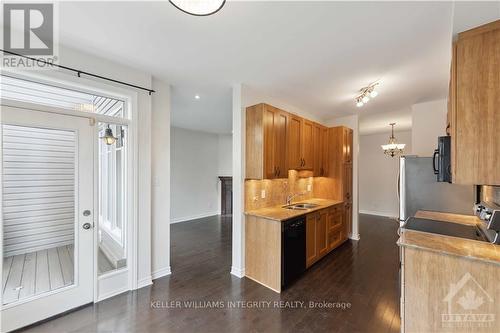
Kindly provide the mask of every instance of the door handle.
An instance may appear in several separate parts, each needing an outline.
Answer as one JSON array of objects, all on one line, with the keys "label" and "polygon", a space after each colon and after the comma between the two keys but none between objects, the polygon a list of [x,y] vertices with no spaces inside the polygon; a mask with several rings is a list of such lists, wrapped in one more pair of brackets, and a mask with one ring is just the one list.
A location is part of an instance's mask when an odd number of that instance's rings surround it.
[{"label": "door handle", "polygon": [[88,230],[92,227],[91,223],[87,223],[89,222],[85,223],[82,225],[82,227],[84,230]]},{"label": "door handle", "polygon": [[439,174],[439,170],[437,166],[436,165],[436,156],[439,156],[439,151],[437,148],[434,152],[433,157],[433,166],[434,174]]}]

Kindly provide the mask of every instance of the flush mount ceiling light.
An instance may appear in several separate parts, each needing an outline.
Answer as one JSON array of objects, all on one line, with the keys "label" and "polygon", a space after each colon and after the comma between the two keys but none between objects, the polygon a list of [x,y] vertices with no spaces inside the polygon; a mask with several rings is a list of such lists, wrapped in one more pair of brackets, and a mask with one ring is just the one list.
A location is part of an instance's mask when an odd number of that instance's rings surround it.
[{"label": "flush mount ceiling light", "polygon": [[178,9],[188,14],[196,16],[208,16],[217,13],[225,4],[226,0],[169,0],[170,3]]},{"label": "flush mount ceiling light", "polygon": [[194,98],[198,100],[199,98],[200,100],[200,96],[199,95],[195,95]]},{"label": "flush mount ceiling light", "polygon": [[384,154],[394,157],[396,156],[404,153],[405,144],[398,144],[394,135],[394,127],[396,123],[390,123],[391,129],[391,135],[389,139],[389,143],[385,145],[381,145],[382,148],[384,152]]},{"label": "flush mount ceiling light", "polygon": [[105,133],[103,137],[100,138],[108,145],[112,145],[116,142],[117,138],[113,135],[112,129],[111,129],[109,124],[108,123],[106,130],[105,128]]},{"label": "flush mount ceiling light", "polygon": [[380,83],[376,82],[371,84],[366,87],[361,88],[358,95],[357,95],[355,99],[356,105],[358,107],[362,107],[362,106],[370,101],[370,98],[374,98],[378,96],[378,92],[374,88]]}]

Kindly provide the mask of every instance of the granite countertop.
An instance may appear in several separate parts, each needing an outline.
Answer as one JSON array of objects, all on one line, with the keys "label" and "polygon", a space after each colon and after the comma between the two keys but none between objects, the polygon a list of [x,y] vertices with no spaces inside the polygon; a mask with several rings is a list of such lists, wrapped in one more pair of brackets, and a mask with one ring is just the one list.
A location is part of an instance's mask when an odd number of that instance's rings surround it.
[{"label": "granite countertop", "polygon": [[287,209],[283,208],[284,205],[262,208],[245,212],[245,215],[253,216],[277,221],[284,221],[293,218],[308,214],[319,210],[333,206],[343,203],[343,201],[323,199],[310,199],[306,200],[298,201],[301,203],[311,203],[319,205],[314,208],[302,210],[295,210]]},{"label": "granite countertop", "polygon": [[[486,242],[448,236],[401,228],[400,231],[400,237],[398,241],[399,246],[414,248],[463,257],[467,259],[478,260],[500,265],[500,246]],[[461,224],[474,225],[481,222],[476,216],[424,211],[418,211],[414,217],[425,218],[439,221],[457,223]]]}]

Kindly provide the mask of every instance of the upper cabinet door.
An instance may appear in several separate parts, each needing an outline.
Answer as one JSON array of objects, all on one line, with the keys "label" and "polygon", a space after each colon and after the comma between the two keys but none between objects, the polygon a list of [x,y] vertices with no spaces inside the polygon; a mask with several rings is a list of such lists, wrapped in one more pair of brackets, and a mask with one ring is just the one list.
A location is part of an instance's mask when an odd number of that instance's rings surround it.
[{"label": "upper cabinet door", "polygon": [[353,137],[353,130],[349,128],[343,128],[343,153],[344,163],[352,163],[352,157]]},{"label": "upper cabinet door", "polygon": [[300,117],[293,115],[289,115],[288,134],[288,167],[291,169],[301,169],[303,165],[303,160],[301,154],[302,130],[302,120]]},{"label": "upper cabinet door", "polygon": [[278,118],[275,109],[265,105],[263,112],[263,120],[264,142],[264,150],[263,154],[264,162],[264,177],[267,179],[271,179],[277,177],[277,168],[275,162],[276,140],[276,130]]},{"label": "upper cabinet door", "polygon": [[302,158],[302,165],[301,169],[308,169],[312,170],[314,166],[313,137],[313,129],[314,125],[313,122],[309,121],[305,119],[302,119],[302,140],[301,144]]},{"label": "upper cabinet door", "polygon": [[287,112],[280,111],[275,114],[275,135],[274,158],[274,163],[276,167],[277,174],[277,178],[288,178],[287,148],[288,128],[288,124],[289,118]]},{"label": "upper cabinet door", "polygon": [[329,132],[327,127],[322,127],[321,133],[320,146],[320,161],[321,165],[320,172],[320,176],[324,176],[324,177],[328,176],[329,172]]},{"label": "upper cabinet door", "polygon": [[500,128],[500,20],[459,34],[456,44],[456,58],[453,62],[456,70],[454,83],[456,86],[454,100],[455,108],[452,107],[451,123],[452,149],[452,179],[454,183],[469,184],[500,185],[500,142],[499,138]]},{"label": "upper cabinet door", "polygon": [[281,110],[266,104],[259,104],[247,108],[246,113],[246,179],[263,179],[288,178],[287,159],[287,143],[288,121],[288,114]]},{"label": "upper cabinet door", "polygon": [[312,142],[313,156],[313,175],[316,176],[322,176],[322,130],[322,126],[318,124],[314,124],[313,129],[313,138]]}]

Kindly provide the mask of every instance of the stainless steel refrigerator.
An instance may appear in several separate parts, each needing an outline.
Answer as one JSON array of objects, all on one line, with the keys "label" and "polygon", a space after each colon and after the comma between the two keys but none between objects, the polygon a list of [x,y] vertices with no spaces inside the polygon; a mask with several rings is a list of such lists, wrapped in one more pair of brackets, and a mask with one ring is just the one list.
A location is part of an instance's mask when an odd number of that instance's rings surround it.
[{"label": "stainless steel refrigerator", "polygon": [[475,202],[475,188],[471,185],[460,185],[443,182],[437,182],[437,178],[433,168],[433,157],[404,156],[400,158],[400,164],[398,182],[399,210],[399,218],[401,223],[409,217],[414,216],[418,210],[427,210],[451,213],[473,215],[473,206]]}]

